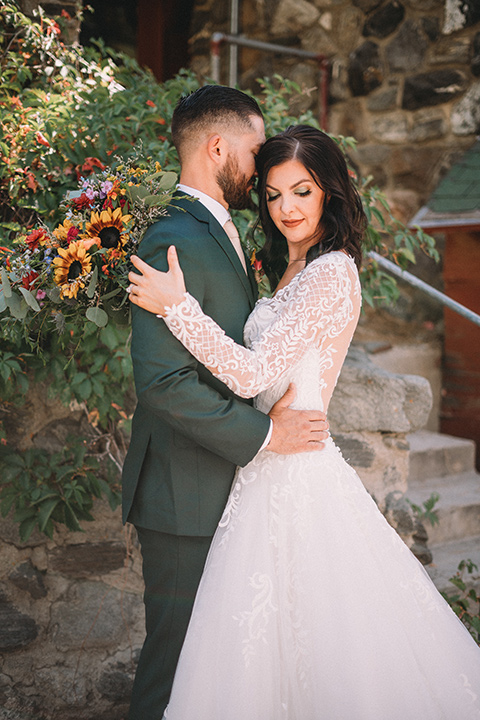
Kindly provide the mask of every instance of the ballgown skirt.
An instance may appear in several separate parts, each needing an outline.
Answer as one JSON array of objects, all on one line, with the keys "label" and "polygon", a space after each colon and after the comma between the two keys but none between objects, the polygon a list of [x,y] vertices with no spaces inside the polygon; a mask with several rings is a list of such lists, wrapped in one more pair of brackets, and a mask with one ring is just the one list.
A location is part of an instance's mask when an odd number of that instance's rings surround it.
[{"label": "ballgown skirt", "polygon": [[480,718],[480,649],[431,582],[425,570],[387,522],[353,470],[330,438],[323,450],[285,457],[264,451],[236,475],[229,500],[211,548],[177,670],[172,695],[165,717],[169,720],[471,720]]}]

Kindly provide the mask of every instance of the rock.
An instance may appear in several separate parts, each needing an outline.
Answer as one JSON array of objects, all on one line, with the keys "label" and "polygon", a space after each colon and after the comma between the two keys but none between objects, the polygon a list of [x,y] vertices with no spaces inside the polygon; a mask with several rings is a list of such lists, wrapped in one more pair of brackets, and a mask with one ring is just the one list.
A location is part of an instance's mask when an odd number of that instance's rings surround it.
[{"label": "rock", "polygon": [[[418,192],[422,203],[426,200],[435,185],[437,166],[445,160],[445,147],[441,144],[422,147],[417,145],[405,145],[400,148],[393,148],[390,160],[390,169],[394,186],[400,189],[405,189]],[[401,297],[395,307],[389,308],[393,315],[399,310],[401,316]]]},{"label": "rock", "polygon": [[0,589],[0,650],[6,651],[19,649],[28,645],[36,639],[38,635],[38,629],[34,620],[21,612],[8,600],[4,593]]},{"label": "rock", "polygon": [[372,467],[375,457],[375,452],[372,446],[362,437],[356,437],[352,435],[335,433],[334,438],[335,443],[340,449],[343,456],[353,463],[356,468],[368,468]]},{"label": "rock", "polygon": [[381,85],[383,81],[383,69],[379,54],[379,49],[377,44],[371,41],[367,41],[349,55],[348,78],[349,86],[351,91],[354,96],[363,96],[368,94]]},{"label": "rock", "polygon": [[[328,33],[317,24],[312,24],[314,25],[303,32],[301,41],[302,49],[313,52],[319,53],[328,56],[332,56],[336,53],[336,48],[331,39]],[[310,71],[313,70],[318,70],[311,61],[308,65]],[[318,84],[318,76],[316,81]],[[299,84],[303,84],[301,80]]]},{"label": "rock", "polygon": [[408,19],[401,27],[394,38],[386,47],[386,58],[391,72],[401,72],[410,71],[416,69],[423,61],[427,47],[427,41],[416,22]]},{"label": "rock", "polygon": [[297,33],[312,26],[318,19],[320,15],[319,10],[306,0],[280,0],[274,16],[270,31],[273,37],[276,37],[288,34]]},{"label": "rock", "polygon": [[434,17],[430,17],[426,16],[426,17],[421,18],[421,24],[423,31],[428,38],[431,42],[435,42],[439,38],[440,32],[440,22],[438,18]]},{"label": "rock", "polygon": [[352,0],[352,4],[357,7],[365,13],[368,13],[380,6],[384,0]]},{"label": "rock", "polygon": [[368,144],[369,145],[358,146],[355,150],[354,156],[357,162],[367,165],[373,165],[387,163],[392,150],[388,145]]},{"label": "rock", "polygon": [[451,118],[451,124],[453,133],[458,136],[477,134],[480,132],[480,81],[476,81],[470,88],[463,98],[452,107]]},{"label": "rock", "polygon": [[447,65],[455,64],[468,65],[470,57],[470,39],[461,37],[453,38],[443,38],[432,46],[428,56],[428,60],[431,65]]},{"label": "rock", "polygon": [[141,599],[135,594],[120,591],[103,583],[87,581],[73,585],[67,597],[51,606],[51,622],[48,632],[58,650],[66,651],[80,647],[86,648],[116,649],[123,643],[128,643],[128,635],[125,625],[131,628],[143,612]]},{"label": "rock", "polygon": [[126,552],[124,544],[117,542],[105,542],[87,543],[62,546],[54,548],[49,555],[51,569],[64,575],[82,578],[91,575],[103,575],[123,566]]},{"label": "rock", "polygon": [[14,515],[13,511],[5,518],[0,517],[0,540],[13,545],[19,548],[35,547],[47,544],[48,540],[47,536],[39,532],[37,528],[34,529],[27,541],[21,541],[19,533],[19,524],[13,519]]},{"label": "rock", "polygon": [[[363,15],[360,10],[348,6],[343,8],[339,18],[338,15],[333,25],[333,30],[338,47],[342,48],[343,52],[348,53],[354,50],[358,42],[363,20]],[[336,54],[338,55],[338,49]]]},{"label": "rock", "polygon": [[416,516],[406,497],[402,493],[396,492],[392,492],[386,496],[386,504],[384,514],[389,523],[394,527],[400,536],[420,562],[425,565],[432,563],[432,554],[427,546],[428,536],[424,526]]},{"label": "rock", "polygon": [[423,142],[429,140],[436,139],[445,136],[447,132],[447,123],[442,111],[419,110],[413,117],[413,126],[410,135],[410,139],[415,142]]},{"label": "rock", "polygon": [[9,575],[10,581],[18,588],[29,593],[35,600],[46,596],[47,594],[42,574],[33,566],[30,560],[15,567],[15,568]]},{"label": "rock", "polygon": [[127,702],[130,698],[133,684],[133,675],[131,666],[126,667],[124,663],[115,663],[103,671],[97,683],[97,689],[104,698],[116,702],[123,701]]},{"label": "rock", "polygon": [[480,21],[480,5],[477,0],[446,0],[445,6],[443,34],[450,34],[454,32],[473,25]]},{"label": "rock", "polygon": [[416,11],[423,11],[428,12],[432,10],[439,9],[443,9],[444,4],[446,0],[404,0],[404,4],[412,9]]},{"label": "rock", "polygon": [[370,120],[370,126],[371,136],[380,142],[394,144],[404,144],[409,139],[409,130],[407,118],[402,112],[393,112],[379,117],[372,117]]},{"label": "rock", "polygon": [[384,38],[391,34],[399,25],[403,20],[405,13],[404,6],[397,0],[393,0],[384,6],[371,15],[366,22],[363,29],[363,35],[366,37],[373,36],[379,38]]},{"label": "rock", "polygon": [[331,423],[333,439],[341,451],[344,458],[358,473],[363,483],[378,505],[382,512],[385,508],[386,496],[392,492],[404,493],[407,487],[409,450],[404,434],[376,433],[363,431],[349,432],[337,431],[335,423]]},{"label": "rock", "polygon": [[472,43],[472,52],[471,69],[472,73],[476,76],[480,76],[480,32],[474,36]]},{"label": "rock", "polygon": [[407,77],[405,80],[404,91],[402,105],[403,109],[413,110],[446,102],[452,99],[465,90],[466,84],[466,79],[464,74],[456,70],[439,70]]},{"label": "rock", "polygon": [[393,110],[397,104],[398,87],[394,86],[384,90],[382,90],[372,95],[368,98],[367,107],[369,111],[375,112]]},{"label": "rock", "polygon": [[366,353],[359,348],[353,347],[349,352],[329,407],[329,419],[331,426],[339,432],[352,431],[387,432],[402,433],[423,427],[428,417],[432,402],[430,385],[426,379],[412,375],[398,375],[381,370],[371,362]]}]

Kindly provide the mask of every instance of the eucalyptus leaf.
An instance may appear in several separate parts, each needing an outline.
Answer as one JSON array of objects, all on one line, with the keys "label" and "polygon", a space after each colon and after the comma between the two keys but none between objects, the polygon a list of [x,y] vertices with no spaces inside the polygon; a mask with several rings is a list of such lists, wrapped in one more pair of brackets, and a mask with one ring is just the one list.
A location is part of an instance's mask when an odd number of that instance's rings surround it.
[{"label": "eucalyptus leaf", "polygon": [[0,313],[4,312],[7,307],[5,300],[3,288],[1,289],[0,290]]},{"label": "eucalyptus leaf", "polygon": [[5,299],[11,297],[12,293],[12,291],[9,279],[8,274],[5,268],[1,268],[0,272],[3,289],[5,295]]},{"label": "eucalyptus leaf", "polygon": [[86,314],[87,319],[89,320],[99,327],[105,327],[108,322],[108,316],[105,311],[98,307],[91,307],[87,309]]},{"label": "eucalyptus leaf", "polygon": [[59,287],[55,287],[47,290],[47,295],[51,301],[57,304],[61,303],[61,299],[60,297],[61,291]]},{"label": "eucalyptus leaf", "polygon": [[36,312],[40,312],[41,309],[34,295],[28,289],[21,287],[19,289],[23,296],[28,306],[29,306]]},{"label": "eucalyptus leaf", "polygon": [[95,293],[95,289],[98,281],[98,267],[95,266],[86,293],[88,298],[93,298]]},{"label": "eucalyptus leaf", "polygon": [[162,190],[167,190],[173,187],[177,182],[177,174],[173,172],[165,172],[161,178],[159,185]]},{"label": "eucalyptus leaf", "polygon": [[104,295],[101,299],[104,301],[113,297],[120,293],[122,290],[122,288],[118,288]]},{"label": "eucalyptus leaf", "polygon": [[17,319],[22,320],[26,317],[27,313],[28,307],[25,300],[21,296],[14,292],[13,291],[10,297],[5,297],[6,304],[10,311],[11,315]]}]

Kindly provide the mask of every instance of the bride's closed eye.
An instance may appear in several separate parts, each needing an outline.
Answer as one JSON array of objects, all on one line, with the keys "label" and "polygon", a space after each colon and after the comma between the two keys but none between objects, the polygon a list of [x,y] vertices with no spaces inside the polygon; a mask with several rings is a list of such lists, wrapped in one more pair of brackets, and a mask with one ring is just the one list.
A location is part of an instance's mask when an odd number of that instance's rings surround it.
[{"label": "bride's closed eye", "polygon": [[279,198],[280,197],[280,193],[272,194],[268,194],[267,192],[267,202],[271,202]]},{"label": "bride's closed eye", "polygon": [[301,187],[302,188],[298,188],[293,192],[297,195],[302,196],[300,197],[305,197],[311,194],[312,191],[311,190],[307,188]]}]

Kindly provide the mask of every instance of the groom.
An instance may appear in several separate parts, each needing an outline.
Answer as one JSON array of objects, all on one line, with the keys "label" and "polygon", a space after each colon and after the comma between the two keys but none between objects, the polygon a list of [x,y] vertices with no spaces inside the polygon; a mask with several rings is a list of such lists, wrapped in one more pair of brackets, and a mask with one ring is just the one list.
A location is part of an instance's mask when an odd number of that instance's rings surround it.
[{"label": "groom", "polygon": [[[123,472],[123,519],[135,525],[141,546],[145,585],[146,639],[139,659],[128,720],[161,720],[170,692],[174,673],[209,546],[227,499],[236,466],[244,466],[263,448],[286,455],[310,450],[326,438],[324,413],[289,410],[294,394],[291,390],[273,407],[268,416],[254,409],[250,402],[238,398],[196,361],[170,333],[160,318],[132,305],[132,355],[138,403],[133,420],[131,441]],[[182,167],[179,190],[198,199],[194,201],[177,198],[167,217],[149,227],[139,247],[139,257],[158,269],[167,270],[166,249],[175,244],[188,289],[206,311],[236,342],[242,343],[243,327],[257,297],[256,282],[239,244],[228,208],[241,209],[248,205],[255,174],[255,156],[265,140],[263,117],[256,101],[238,90],[219,86],[205,86],[179,101],[172,119],[172,134]]]}]

